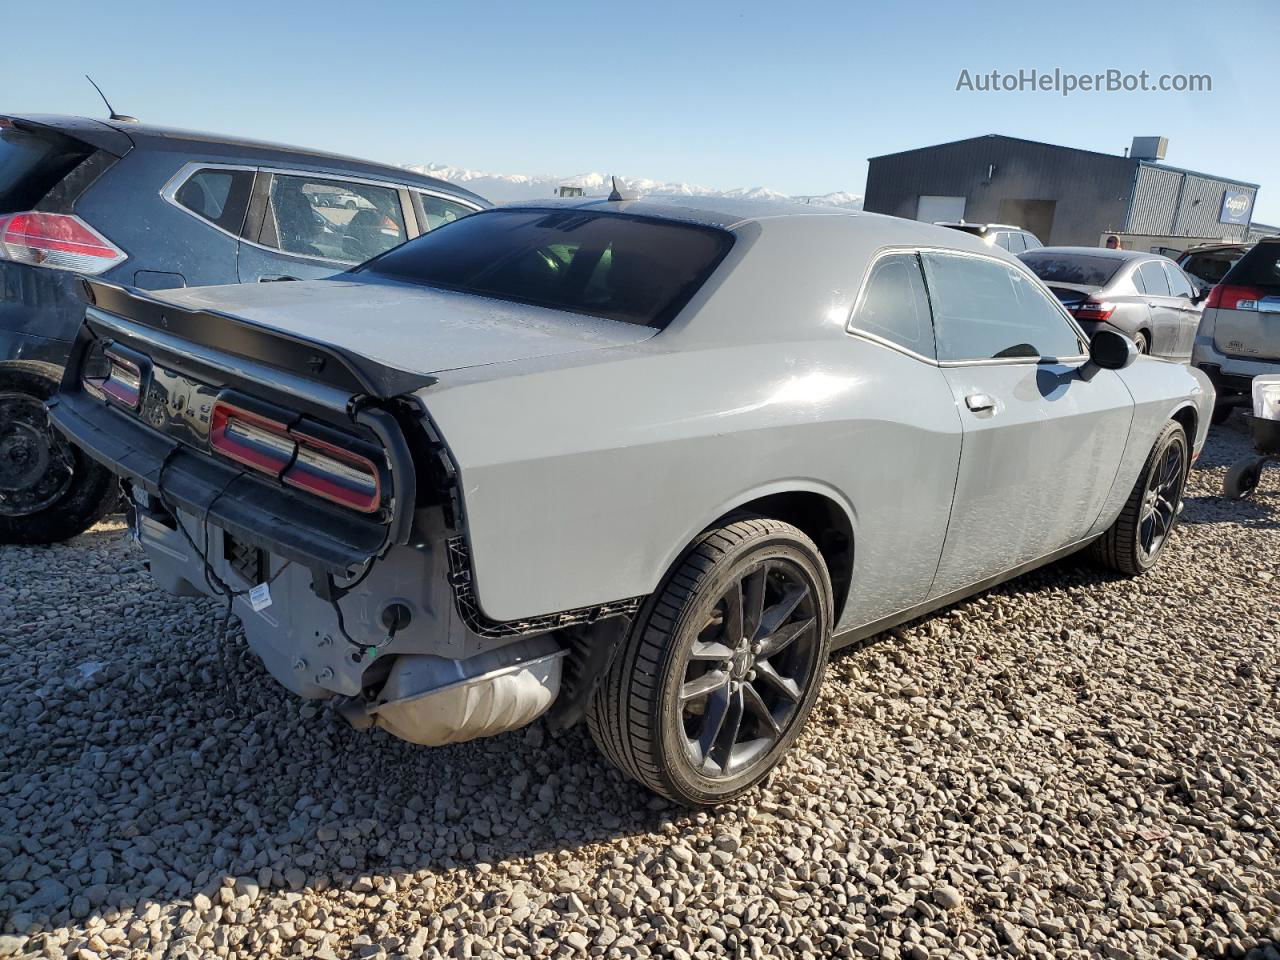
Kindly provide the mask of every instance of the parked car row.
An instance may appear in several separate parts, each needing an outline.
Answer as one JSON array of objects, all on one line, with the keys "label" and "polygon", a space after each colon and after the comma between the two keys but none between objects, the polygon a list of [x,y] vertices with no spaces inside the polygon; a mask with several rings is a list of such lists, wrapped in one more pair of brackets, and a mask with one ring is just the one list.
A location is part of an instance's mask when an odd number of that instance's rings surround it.
[{"label": "parked car row", "polygon": [[122,482],[132,529],[164,589],[224,599],[268,671],[297,696],[328,700],[351,723],[431,746],[498,734],[545,716],[554,727],[585,719],[603,755],[649,789],[694,806],[738,796],[770,772],[798,736],[818,694],[829,652],[1078,550],[1125,576],[1156,565],[1176,524],[1187,472],[1202,448],[1215,402],[1210,379],[1190,366],[1201,299],[1171,260],[1129,252],[1047,247],[1012,225],[931,225],[841,209],[727,200],[641,200],[625,194],[491,208],[481,197],[401,170],[286,148],[115,123],[30,117],[0,122],[0,262],[9,345],[0,395],[0,536],[11,541],[65,536],[94,521]]},{"label": "parked car row", "polygon": [[1201,314],[1203,297],[1180,267],[1164,256],[1127,250],[1085,247],[1046,247],[1020,255],[1023,262],[1045,283],[1090,335],[1103,328],[1119,331],[1132,339],[1141,353],[1189,363]]},{"label": "parked car row", "polygon": [[78,276],[92,276],[120,285],[149,290],[326,277],[490,203],[452,184],[397,168],[314,151],[125,122],[42,116],[0,116],[0,542],[46,542],[71,536],[93,524],[113,504],[115,483],[107,472],[64,443],[53,440],[45,426],[44,402],[56,390],[68,352],[85,313]]},{"label": "parked car row", "polygon": [[330,700],[349,721],[429,746],[496,734],[545,716],[556,726],[584,717],[604,756],[650,789],[690,805],[713,804],[742,793],[771,771],[800,733],[819,691],[829,651],[1079,549],[1126,576],[1151,569],[1169,542],[1187,472],[1204,441],[1214,393],[1198,370],[1140,356],[1132,341],[1109,329],[1087,336],[1059,299],[1006,251],[957,231],[858,212],[729,201],[647,201],[615,196],[484,210],[389,250],[331,280],[147,292],[91,280],[88,310],[51,416],[58,431],[126,482],[135,532],[164,588],[226,599],[268,671],[297,695]]}]

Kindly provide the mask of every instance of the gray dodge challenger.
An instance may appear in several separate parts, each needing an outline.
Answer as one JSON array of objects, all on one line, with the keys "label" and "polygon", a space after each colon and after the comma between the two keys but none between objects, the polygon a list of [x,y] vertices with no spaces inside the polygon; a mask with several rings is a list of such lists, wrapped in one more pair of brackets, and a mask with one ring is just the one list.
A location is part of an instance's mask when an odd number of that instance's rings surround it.
[{"label": "gray dodge challenger", "polygon": [[1090,342],[1056,297],[1016,259],[960,232],[900,219],[818,207],[612,198],[485,210],[436,230],[332,279],[147,293],[86,280],[87,314],[51,418],[57,429],[126,481],[132,526],[163,588],[224,599],[267,669],[298,696],[329,699],[351,723],[431,746],[498,734],[544,716],[554,728],[585,720],[603,755],[648,788],[690,805],[714,804],[747,790],[779,763],[811,713],[831,648],[866,637],[1080,549],[1125,576],[1155,565],[1175,526],[1186,476],[1206,437],[1214,391],[1200,371],[1141,355],[1123,335],[1102,330]]}]

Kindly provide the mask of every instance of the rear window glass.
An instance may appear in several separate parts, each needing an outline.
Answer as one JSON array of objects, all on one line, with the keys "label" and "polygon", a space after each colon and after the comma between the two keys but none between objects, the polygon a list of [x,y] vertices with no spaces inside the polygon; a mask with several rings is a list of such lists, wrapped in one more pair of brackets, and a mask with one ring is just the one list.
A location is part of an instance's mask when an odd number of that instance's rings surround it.
[{"label": "rear window glass", "polygon": [[1121,259],[1077,254],[1047,253],[1036,251],[1019,257],[1036,276],[1046,283],[1065,283],[1095,286],[1105,286],[1125,262]]},{"label": "rear window glass", "polygon": [[93,148],[72,138],[53,132],[32,133],[10,125],[9,121],[0,119],[0,214],[33,209],[52,188],[93,152]]},{"label": "rear window glass", "polygon": [[1231,284],[1270,287],[1280,287],[1280,242],[1260,242],[1240,259],[1224,278],[1224,282]]},{"label": "rear window glass", "polygon": [[1181,261],[1182,269],[1193,276],[1211,285],[1217,284],[1223,279],[1230,267],[1241,258],[1241,251],[1217,251],[1219,252],[1192,254]]},{"label": "rear window glass", "polygon": [[378,276],[660,328],[665,326],[685,305],[727,253],[734,239],[728,232],[714,228],[593,211],[505,209],[478,213],[441,226],[358,268]]}]

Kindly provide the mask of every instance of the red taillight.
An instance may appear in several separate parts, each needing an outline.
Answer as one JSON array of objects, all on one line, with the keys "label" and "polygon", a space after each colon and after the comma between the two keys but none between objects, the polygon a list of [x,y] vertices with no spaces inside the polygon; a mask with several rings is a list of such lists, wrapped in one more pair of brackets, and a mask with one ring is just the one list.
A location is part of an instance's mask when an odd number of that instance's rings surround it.
[{"label": "red taillight", "polygon": [[210,415],[209,445],[218,453],[296,488],[357,511],[371,513],[378,510],[382,501],[381,473],[372,459],[325,440],[292,430],[289,424],[221,400],[216,400]]},{"label": "red taillight", "polygon": [[23,212],[0,217],[0,257],[23,263],[90,274],[99,274],[125,260],[127,255],[77,216],[37,212]]},{"label": "red taillight", "polygon": [[381,501],[381,487],[379,471],[372,460],[315,438],[293,433],[299,445],[296,459],[282,477],[284,483],[309,492],[335,503],[363,512],[375,512]]},{"label": "red taillight", "polygon": [[1073,310],[1074,316],[1079,320],[1093,322],[1105,321],[1111,317],[1116,308],[1116,304],[1106,301],[1100,301],[1090,298],[1079,303]]},{"label": "red taillight", "polygon": [[105,359],[108,365],[105,376],[96,376],[84,375],[81,382],[88,392],[99,399],[108,399],[130,410],[134,410],[138,408],[141,395],[142,373],[140,366],[133,361],[120,356],[109,350],[105,353]]},{"label": "red taillight", "polygon": [[277,478],[292,461],[296,450],[296,444],[288,435],[287,424],[219,400],[214,405],[210,415],[209,443],[214,450],[240,463]]},{"label": "red taillight", "polygon": [[1258,288],[1236,285],[1218,284],[1213,287],[1205,304],[1206,308],[1214,308],[1238,310],[1251,310],[1256,311],[1258,307],[1258,301],[1264,295]]}]

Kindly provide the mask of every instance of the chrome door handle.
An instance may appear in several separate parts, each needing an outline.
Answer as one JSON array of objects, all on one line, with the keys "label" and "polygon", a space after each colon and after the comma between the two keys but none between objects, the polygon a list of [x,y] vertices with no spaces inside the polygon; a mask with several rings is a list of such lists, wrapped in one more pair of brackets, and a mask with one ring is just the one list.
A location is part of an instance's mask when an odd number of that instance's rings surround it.
[{"label": "chrome door handle", "polygon": [[994,410],[996,406],[995,400],[988,395],[980,393],[976,393],[965,396],[965,401],[968,408],[974,412],[981,412]]},{"label": "chrome door handle", "polygon": [[1147,306],[1151,308],[1157,308],[1161,305],[1157,302],[1151,302],[1147,302]]}]

